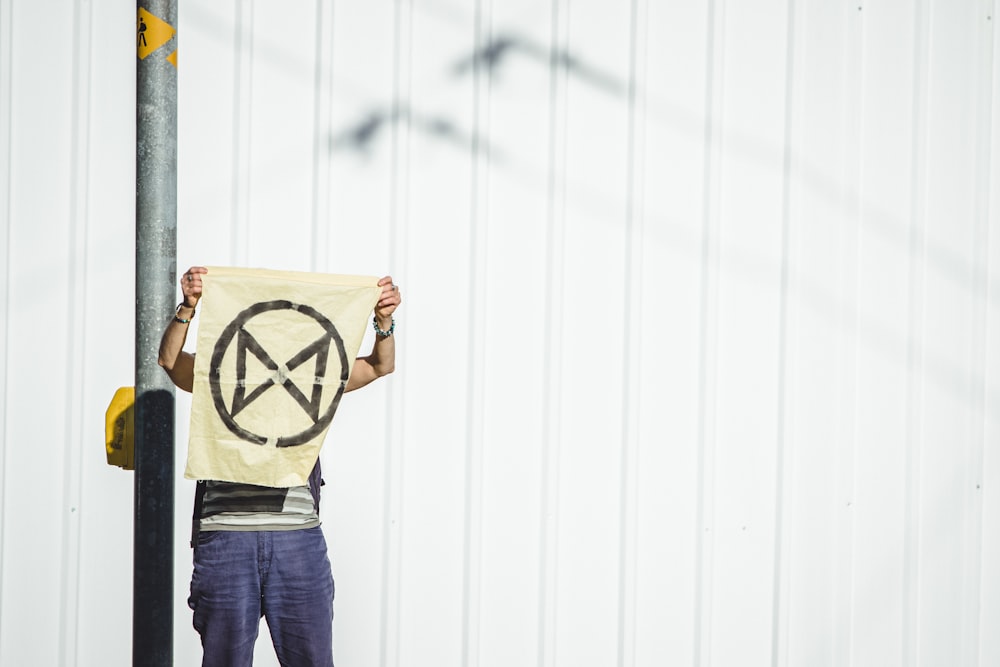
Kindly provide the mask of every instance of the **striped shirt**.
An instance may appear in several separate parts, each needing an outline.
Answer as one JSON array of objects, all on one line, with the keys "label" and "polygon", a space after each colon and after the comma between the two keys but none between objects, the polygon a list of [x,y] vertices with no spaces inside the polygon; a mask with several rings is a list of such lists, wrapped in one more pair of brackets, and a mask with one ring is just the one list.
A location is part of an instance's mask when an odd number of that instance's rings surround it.
[{"label": "striped shirt", "polygon": [[206,481],[200,517],[200,529],[204,531],[217,530],[240,531],[272,531],[310,528],[320,524],[318,512],[309,486],[298,486],[287,488],[277,488],[213,481]]}]

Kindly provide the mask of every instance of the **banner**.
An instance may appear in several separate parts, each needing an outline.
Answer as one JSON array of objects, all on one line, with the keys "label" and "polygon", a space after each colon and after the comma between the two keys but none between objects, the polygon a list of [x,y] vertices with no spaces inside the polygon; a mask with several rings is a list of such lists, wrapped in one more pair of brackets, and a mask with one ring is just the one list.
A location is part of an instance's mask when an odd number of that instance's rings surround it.
[{"label": "banner", "polygon": [[185,478],[226,481],[274,487],[305,485],[340,401],[373,310],[381,294],[378,278],[250,269],[210,267],[203,277],[203,294],[200,300],[188,455]]}]

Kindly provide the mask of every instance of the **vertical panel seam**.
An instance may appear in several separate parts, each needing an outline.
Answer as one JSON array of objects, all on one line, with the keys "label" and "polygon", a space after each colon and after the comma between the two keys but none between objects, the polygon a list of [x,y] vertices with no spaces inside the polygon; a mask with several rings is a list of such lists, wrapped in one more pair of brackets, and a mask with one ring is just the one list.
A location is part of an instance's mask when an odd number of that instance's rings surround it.
[{"label": "vertical panel seam", "polygon": [[[486,344],[482,336],[471,336],[468,342],[465,492],[462,604],[463,611],[461,640],[463,665],[479,665],[481,600],[482,498],[484,434],[483,430],[485,354]],[[470,162],[469,311],[474,330],[488,333],[486,309],[487,254],[486,250],[489,231],[489,191],[487,185],[489,176],[490,154],[482,151],[489,145],[479,142],[482,135],[490,136],[490,119],[491,69],[477,65],[472,67],[472,129],[469,158]],[[481,53],[484,43],[492,43],[491,0],[475,0],[473,23],[473,53]]]},{"label": "vertical panel seam", "polygon": [[[845,11],[853,15],[855,19],[849,20],[848,31],[858,46],[849,53],[847,82],[855,86],[856,94],[850,98],[857,101],[848,111],[855,112],[848,130],[852,141],[850,157],[853,161],[851,171],[845,179],[853,178],[853,186],[845,187],[845,208],[850,207],[854,225],[852,245],[845,248],[845,256],[853,250],[853,275],[849,275],[846,266],[842,275],[845,305],[841,315],[848,320],[843,328],[846,347],[850,350],[851,368],[846,370],[841,391],[846,392],[845,385],[850,384],[850,395],[841,398],[841,407],[847,418],[850,443],[846,462],[842,465],[838,462],[838,475],[846,475],[848,496],[846,507],[852,509],[845,518],[846,546],[839,548],[850,556],[839,561],[846,566],[846,614],[842,609],[837,623],[846,624],[843,664],[850,664],[853,655],[854,633],[853,614],[855,602],[856,582],[854,531],[855,518],[854,503],[856,472],[858,458],[859,426],[858,422],[860,374],[857,351],[861,333],[861,320],[859,312],[860,276],[860,257],[862,252],[864,215],[861,205],[863,194],[864,164],[861,151],[864,140],[864,108],[865,104],[864,83],[864,22],[861,5],[855,13],[851,6],[845,5]],[[853,328],[848,331],[847,323]]]},{"label": "vertical panel seam", "polygon": [[925,283],[927,197],[925,193],[927,178],[927,112],[930,84],[927,80],[931,24],[927,2],[919,0],[914,5],[913,78],[912,85],[910,204],[911,224],[909,238],[907,372],[906,416],[904,459],[904,530],[902,630],[902,657],[904,664],[915,664],[920,655],[919,609],[920,553],[920,498],[923,446],[921,407],[923,396]]},{"label": "vertical panel seam", "polygon": [[693,665],[711,664],[710,638],[711,634],[714,527],[712,523],[714,483],[715,354],[717,350],[716,313],[718,297],[718,265],[717,230],[719,213],[717,188],[721,187],[720,179],[723,120],[715,114],[721,114],[724,77],[724,40],[721,47],[718,32],[724,30],[725,0],[709,0],[707,16],[705,110],[705,159],[703,177],[703,201],[700,323],[698,426],[698,456],[697,465],[698,493],[695,528],[695,598],[693,642]]},{"label": "vertical panel seam", "polygon": [[[330,203],[330,165],[331,159],[328,140],[329,116],[332,103],[332,80],[334,45],[333,31],[335,0],[316,0],[315,11],[314,106],[311,243],[311,270],[318,271],[327,266],[329,253],[328,234]],[[325,13],[324,7],[330,7]]]},{"label": "vertical panel seam", "polygon": [[61,518],[61,590],[64,596],[59,613],[59,653],[62,665],[71,666],[77,664],[80,569],[80,520],[79,505],[82,479],[80,435],[82,431],[82,404],[86,341],[86,285],[88,220],[90,88],[91,55],[91,6],[89,2],[74,4],[73,16],[74,30],[72,49],[74,55],[71,97],[72,110],[70,126],[70,192],[69,232],[67,246],[68,263],[67,343],[67,364],[64,400],[66,417],[65,421]]},{"label": "vertical panel seam", "polygon": [[794,411],[788,410],[788,403],[794,394],[788,391],[789,373],[788,347],[790,339],[791,281],[792,268],[791,218],[795,129],[797,17],[794,0],[787,0],[786,6],[784,145],[782,184],[782,215],[778,359],[775,472],[775,499],[774,520],[771,663],[774,667],[788,663],[787,646],[782,646],[782,640],[788,641],[788,634],[782,635],[788,612],[784,598],[789,579],[785,570],[791,566],[785,537],[786,511],[784,504],[786,484],[792,483],[785,477],[793,468],[788,464],[794,453],[786,451],[789,420],[793,419]]},{"label": "vertical panel seam", "polygon": [[632,0],[630,4],[630,22],[626,178],[626,202],[624,240],[624,321],[626,329],[623,370],[621,416],[622,437],[620,467],[618,643],[618,667],[630,667],[636,664],[637,562],[639,436],[640,398],[638,361],[641,357],[642,341],[641,308],[642,298],[642,247],[644,219],[644,175],[645,97],[636,93],[645,80],[647,0]]},{"label": "vertical panel seam", "polygon": [[977,200],[975,205],[976,227],[974,243],[973,302],[978,308],[975,339],[970,351],[969,369],[982,369],[982,375],[975,379],[970,390],[973,406],[970,415],[973,436],[975,485],[973,502],[975,517],[968,529],[976,546],[966,557],[974,561],[975,581],[963,587],[970,599],[966,604],[973,607],[965,629],[969,664],[974,667],[982,663],[982,568],[985,541],[983,537],[983,475],[989,416],[989,353],[990,327],[989,306],[991,299],[990,271],[991,217],[993,208],[992,195],[995,188],[992,177],[993,167],[992,156],[994,133],[992,125],[995,89],[994,48],[994,17],[995,3],[989,2],[985,22],[978,14],[974,17],[984,25],[977,27],[978,82],[977,127],[979,136],[976,168],[978,173]]},{"label": "vertical panel seam", "polygon": [[546,318],[544,345],[548,367],[543,382],[543,429],[545,440],[542,450],[542,510],[540,518],[538,667],[551,667],[555,664],[557,651],[559,526],[559,466],[561,443],[561,406],[558,399],[561,394],[561,351],[558,343],[562,334],[562,315],[561,310],[563,286],[563,227],[565,223],[565,176],[562,172],[566,163],[565,117],[568,112],[566,81],[569,72],[558,57],[565,46],[569,9],[568,0],[552,0],[549,54],[549,112],[547,248],[545,306]]},{"label": "vertical panel seam", "polygon": [[234,60],[233,131],[232,192],[231,252],[233,263],[244,266],[249,260],[249,238],[252,156],[252,115],[253,62],[254,0],[243,2],[235,0],[235,40],[236,56]]},{"label": "vertical panel seam", "polygon": [[[380,627],[380,666],[385,667],[398,667],[400,661],[402,584],[403,525],[404,516],[405,466],[401,423],[405,421],[405,389],[407,381],[405,376],[391,386],[387,403],[388,413],[400,415],[386,430],[384,448],[385,471],[383,539],[382,588]],[[389,253],[394,273],[398,269],[405,273],[403,262],[407,250],[406,221],[408,212],[410,115],[407,105],[401,104],[402,95],[409,95],[410,65],[412,61],[412,0],[400,0],[394,3],[393,28],[392,107],[390,176]],[[405,357],[405,338],[397,342],[397,353]]]},{"label": "vertical panel seam", "polygon": [[9,441],[7,418],[9,335],[11,323],[14,319],[9,312],[11,220],[11,187],[13,156],[12,138],[13,108],[12,100],[13,72],[13,11],[11,2],[0,2],[0,106],[0,119],[5,121],[0,128],[0,158],[3,162],[0,178],[0,198],[3,208],[0,219],[3,227],[2,264],[0,292],[0,312],[3,316],[3,323],[0,327],[0,399],[0,490],[0,646],[3,646],[4,622],[5,541],[6,477],[8,469],[6,465],[6,448]]}]

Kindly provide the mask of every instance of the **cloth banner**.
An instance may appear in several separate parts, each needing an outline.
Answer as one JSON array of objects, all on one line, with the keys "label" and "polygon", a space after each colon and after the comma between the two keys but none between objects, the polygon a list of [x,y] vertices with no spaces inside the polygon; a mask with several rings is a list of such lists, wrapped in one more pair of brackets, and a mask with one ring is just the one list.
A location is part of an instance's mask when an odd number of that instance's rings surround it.
[{"label": "cloth banner", "polygon": [[203,278],[203,293],[200,303],[186,479],[229,481],[273,487],[305,486],[346,385],[374,307],[381,294],[378,278],[250,269],[209,267]]}]

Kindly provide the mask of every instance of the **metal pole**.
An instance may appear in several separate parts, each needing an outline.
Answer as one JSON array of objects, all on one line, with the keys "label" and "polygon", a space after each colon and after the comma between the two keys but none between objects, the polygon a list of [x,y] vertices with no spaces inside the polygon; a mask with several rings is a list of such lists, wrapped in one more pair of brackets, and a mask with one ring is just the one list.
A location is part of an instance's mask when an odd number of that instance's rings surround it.
[{"label": "metal pole", "polygon": [[174,308],[176,268],[177,100],[176,36],[177,14],[175,0],[137,0],[136,173],[136,240],[135,459],[133,573],[133,624],[132,645],[133,665],[170,666],[173,662],[174,475],[174,387],[157,363],[158,342]]}]

